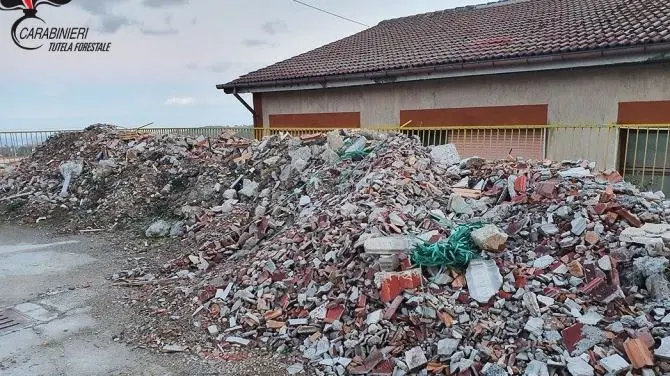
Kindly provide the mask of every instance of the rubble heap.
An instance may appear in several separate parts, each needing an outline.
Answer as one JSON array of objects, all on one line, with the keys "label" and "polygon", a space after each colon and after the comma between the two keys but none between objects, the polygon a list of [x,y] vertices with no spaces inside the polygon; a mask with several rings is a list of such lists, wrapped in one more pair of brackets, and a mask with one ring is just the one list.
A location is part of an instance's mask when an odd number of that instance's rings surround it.
[{"label": "rubble heap", "polygon": [[144,237],[178,236],[186,253],[159,268],[120,271],[111,278],[118,284],[134,287],[130,303],[146,319],[124,333],[126,342],[140,341],[163,352],[191,351],[207,358],[230,359],[233,352],[260,349],[292,357],[287,373],[399,375],[417,373],[476,375],[622,374],[630,371],[647,375],[670,373],[670,286],[667,279],[670,204],[661,192],[641,192],[612,171],[598,172],[595,165],[586,161],[545,161],[461,159],[452,144],[425,148],[418,139],[399,134],[342,131],[293,138],[279,134],[260,141],[241,139],[227,132],[214,139],[130,134],[106,127],[93,127],[85,132],[55,137],[0,181],[0,209],[29,218],[63,215],[79,226],[126,224],[145,221]]},{"label": "rubble heap", "polygon": [[[390,136],[333,133],[290,140],[286,157],[257,158],[226,191],[221,205],[201,209],[185,223],[182,243],[193,250],[151,273],[141,270],[125,271],[114,276],[117,281],[140,288],[134,303],[145,312],[148,323],[141,324],[141,339],[161,351],[194,351],[208,357],[220,357],[237,348],[260,349],[299,355],[288,373],[401,375],[415,373],[484,375],[569,373],[573,375],[618,374],[634,369],[649,374],[670,372],[669,288],[665,273],[670,233],[666,218],[670,205],[662,193],[640,192],[613,171],[599,172],[587,161],[486,161],[476,157],[460,161],[451,146],[424,148],[418,140],[399,135]],[[250,178],[258,165],[275,165],[275,171],[263,178]],[[290,176],[297,180],[291,189],[278,189]],[[434,258],[417,258],[417,252],[434,253]],[[444,265],[430,264],[441,259]]]},{"label": "rubble heap", "polygon": [[[237,137],[231,132],[223,132],[218,138],[192,137],[173,135],[156,136],[149,134],[121,130],[111,126],[95,125],[84,131],[58,134],[37,148],[32,156],[0,176],[0,210],[12,217],[31,222],[47,219],[57,219],[60,225],[66,221],[71,229],[94,228],[105,229],[127,227],[141,227],[155,219],[161,218],[171,225],[173,235],[179,235],[179,218],[189,216],[180,209],[204,207],[209,208],[224,197],[224,191],[237,177],[236,170],[252,161],[253,148],[265,145],[256,141]],[[275,147],[272,152],[281,154],[286,150],[287,145]],[[265,169],[261,165],[255,173],[262,174]],[[284,144],[289,142],[288,138],[282,137]],[[274,144],[278,138],[268,141]]]}]

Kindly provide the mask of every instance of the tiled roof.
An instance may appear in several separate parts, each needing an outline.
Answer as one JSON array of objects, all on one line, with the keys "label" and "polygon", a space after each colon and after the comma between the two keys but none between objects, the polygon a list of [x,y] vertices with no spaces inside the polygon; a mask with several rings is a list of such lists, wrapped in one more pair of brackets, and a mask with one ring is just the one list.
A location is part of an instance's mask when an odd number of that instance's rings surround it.
[{"label": "tiled roof", "polygon": [[244,75],[220,88],[245,87],[303,79],[346,75],[451,64],[552,55],[573,52],[598,50],[670,42],[670,0],[510,0],[492,4],[453,9],[388,20],[356,34],[262,69]]}]

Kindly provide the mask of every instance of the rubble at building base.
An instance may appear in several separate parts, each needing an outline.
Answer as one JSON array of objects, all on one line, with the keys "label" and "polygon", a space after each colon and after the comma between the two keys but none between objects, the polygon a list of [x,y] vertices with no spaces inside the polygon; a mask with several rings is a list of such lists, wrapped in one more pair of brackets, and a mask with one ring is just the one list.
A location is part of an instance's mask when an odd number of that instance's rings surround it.
[{"label": "rubble at building base", "polygon": [[[246,351],[268,350],[286,358],[288,374],[343,375],[441,374],[446,375],[665,374],[670,372],[670,285],[666,279],[670,240],[670,204],[661,192],[641,192],[612,171],[599,172],[589,161],[527,161],[511,158],[493,162],[471,157],[458,163],[453,148],[432,149],[405,135],[342,131],[292,138],[283,134],[252,142],[226,133],[216,139],[140,136],[123,140],[118,130],[95,128],[71,138],[75,149],[51,141],[0,181],[1,208],[23,217],[50,216],[56,210],[82,226],[95,226],[103,216],[155,223],[142,229],[144,237],[178,236],[184,254],[153,269],[122,270],[111,277],[116,283],[132,287],[133,307],[147,318],[135,340],[163,352],[194,352],[208,359]],[[79,163],[84,167],[69,178],[68,190],[63,190],[63,163]],[[151,211],[158,206],[173,210]],[[36,213],[41,204],[49,210]]]}]

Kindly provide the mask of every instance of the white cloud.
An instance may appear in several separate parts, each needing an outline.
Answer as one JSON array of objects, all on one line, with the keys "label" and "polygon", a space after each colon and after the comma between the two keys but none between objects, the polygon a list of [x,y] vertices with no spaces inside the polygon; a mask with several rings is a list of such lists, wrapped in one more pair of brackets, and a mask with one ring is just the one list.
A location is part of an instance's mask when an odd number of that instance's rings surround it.
[{"label": "white cloud", "polygon": [[172,106],[187,106],[195,104],[197,101],[195,98],[191,97],[172,97],[167,99],[164,103],[165,105]]}]

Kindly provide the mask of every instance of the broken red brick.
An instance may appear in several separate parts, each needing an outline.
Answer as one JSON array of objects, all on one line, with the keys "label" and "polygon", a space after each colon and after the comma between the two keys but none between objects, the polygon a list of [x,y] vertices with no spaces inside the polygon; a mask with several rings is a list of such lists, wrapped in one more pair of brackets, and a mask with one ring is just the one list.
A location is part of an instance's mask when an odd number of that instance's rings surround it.
[{"label": "broken red brick", "polygon": [[441,363],[435,362],[430,362],[427,366],[428,373],[429,372],[431,372],[435,374],[439,374],[444,373],[444,372],[447,368],[447,366]]},{"label": "broken red brick", "polygon": [[336,306],[328,309],[326,316],[327,317],[323,320],[327,323],[332,323],[335,321],[339,321],[342,316],[346,308],[342,305],[338,305]]},{"label": "broken red brick", "polygon": [[379,363],[373,370],[370,374],[371,375],[386,376],[392,376],[395,367],[395,363],[390,359],[386,359]]},{"label": "broken red brick", "polygon": [[604,221],[609,224],[615,224],[618,218],[618,214],[614,212],[608,212],[605,217]]},{"label": "broken red brick", "polygon": [[580,277],[580,278],[584,276],[584,271],[580,262],[576,260],[574,260],[568,264],[569,272],[572,276],[576,277]]},{"label": "broken red brick", "polygon": [[272,320],[276,318],[281,316],[283,314],[283,310],[281,309],[276,309],[278,310],[268,311],[269,312],[265,313],[264,318],[267,320]]},{"label": "broken red brick", "polygon": [[286,276],[285,272],[281,271],[276,271],[271,275],[273,283],[274,282],[276,282],[284,280],[286,277]]},{"label": "broken red brick", "polygon": [[383,356],[382,351],[374,347],[369,356],[364,360],[360,366],[350,368],[349,373],[353,375],[367,375],[383,360]]},{"label": "broken red brick", "polygon": [[404,271],[409,270],[412,268],[411,261],[407,255],[403,254],[399,254],[398,257],[400,261],[400,269]]},{"label": "broken red brick", "polygon": [[641,227],[642,225],[641,221],[638,217],[627,210],[622,208],[617,211],[617,214],[624,218],[631,226],[636,227]]},{"label": "broken red brick", "polygon": [[579,289],[581,292],[589,295],[593,298],[604,303],[609,303],[616,295],[619,291],[618,274],[612,277],[609,284],[604,272],[603,274],[599,269],[596,273],[597,277],[590,279],[588,283]]},{"label": "broken red brick", "polygon": [[569,352],[573,352],[575,348],[577,343],[583,339],[582,329],[584,325],[581,323],[577,323],[565,329],[561,332],[564,344]]},{"label": "broken red brick", "polygon": [[596,214],[601,215],[607,211],[608,209],[608,205],[604,203],[597,203],[593,208]]},{"label": "broken red brick", "polygon": [[618,171],[613,171],[612,173],[606,174],[603,173],[603,177],[608,181],[613,184],[618,183],[624,181],[624,178],[620,175]]},{"label": "broken red brick", "polygon": [[606,203],[611,201],[614,200],[615,196],[612,187],[608,185],[603,193],[600,197],[600,202],[602,203]]},{"label": "broken red brick", "polygon": [[395,297],[395,298],[389,307],[387,307],[385,311],[383,316],[385,320],[390,320],[395,314],[395,313],[402,303],[404,299],[404,297],[400,295],[400,296]]},{"label": "broken red brick", "polygon": [[357,303],[357,307],[360,308],[365,308],[367,301],[367,296],[365,295],[360,295]]},{"label": "broken red brick", "polygon": [[389,302],[391,301],[406,289],[415,289],[421,286],[422,280],[421,269],[414,269],[402,272],[393,272],[383,273],[381,282],[380,293],[380,299],[384,302]]},{"label": "broken red brick", "polygon": [[265,216],[263,217],[262,217],[258,224],[257,233],[258,238],[263,238],[266,233],[269,226],[269,217]]},{"label": "broken red brick", "polygon": [[527,188],[527,177],[522,175],[517,177],[514,182],[514,188],[518,193],[522,193],[526,192]]},{"label": "broken red brick", "polygon": [[301,135],[300,138],[303,142],[308,143],[325,139],[325,137],[323,133],[316,133],[314,134],[309,134]]},{"label": "broken red brick", "polygon": [[280,305],[285,309],[287,308],[289,303],[290,303],[290,299],[288,295],[284,295],[280,300]]},{"label": "broken red brick", "polygon": [[525,287],[528,283],[528,279],[526,276],[518,275],[515,278],[515,282],[516,288],[521,288]]},{"label": "broken red brick", "polygon": [[466,282],[465,277],[464,275],[460,275],[456,277],[452,283],[452,287],[458,289],[462,288],[466,286]]},{"label": "broken red brick", "polygon": [[648,329],[638,329],[634,334],[634,338],[636,338],[640,339],[646,344],[648,348],[650,348],[654,347],[655,343],[654,339],[652,335]]},{"label": "broken red brick", "polygon": [[605,277],[601,276],[598,277],[593,279],[579,289],[582,293],[588,294],[592,292],[603,283],[605,282]]},{"label": "broken red brick", "polygon": [[584,238],[587,243],[591,245],[593,245],[597,244],[600,240],[600,239],[599,235],[595,232],[591,231],[588,231],[585,236]]},{"label": "broken red brick", "polygon": [[561,294],[562,290],[556,287],[546,287],[545,289],[544,287],[543,293],[544,295],[552,298],[556,298]]},{"label": "broken red brick", "polygon": [[526,194],[520,194],[512,199],[511,201],[514,203],[520,204],[524,204],[528,202],[528,198]]},{"label": "broken red brick", "polygon": [[280,321],[270,320],[269,319],[266,323],[266,327],[270,329],[279,329],[285,326],[285,323]]},{"label": "broken red brick", "polygon": [[537,184],[536,189],[536,193],[537,193],[547,198],[553,198],[555,195],[556,185],[554,182],[548,181],[546,182],[542,182]]},{"label": "broken red brick", "polygon": [[497,292],[497,296],[503,299],[511,299],[511,298],[514,294],[508,292],[502,291],[504,290],[500,290]]},{"label": "broken red brick", "polygon": [[441,320],[447,328],[449,328],[453,325],[454,321],[453,317],[447,313],[445,312],[439,312],[438,314]]}]

